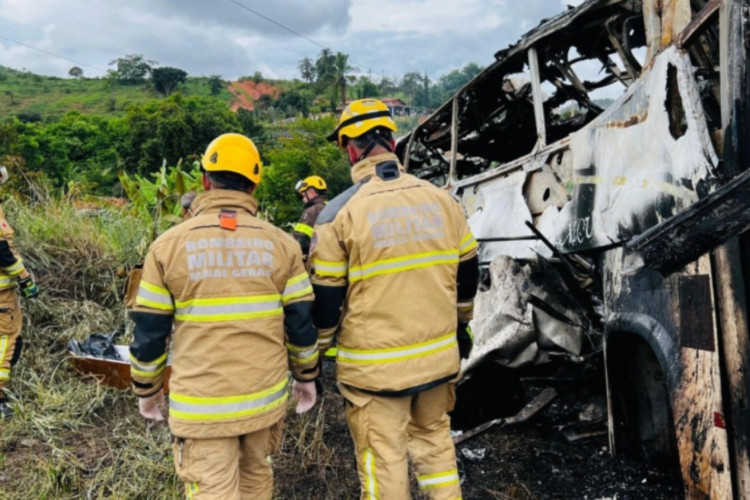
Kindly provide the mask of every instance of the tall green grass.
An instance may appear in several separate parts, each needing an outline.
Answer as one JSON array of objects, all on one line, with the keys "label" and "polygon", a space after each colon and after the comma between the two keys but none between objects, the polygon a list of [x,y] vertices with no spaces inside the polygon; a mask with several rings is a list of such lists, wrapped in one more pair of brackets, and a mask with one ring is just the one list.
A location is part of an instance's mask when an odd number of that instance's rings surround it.
[{"label": "tall green grass", "polygon": [[81,211],[64,198],[54,198],[28,206],[12,199],[4,207],[16,232],[17,246],[29,268],[34,272],[41,287],[40,298],[23,302],[25,352],[14,370],[10,390],[17,417],[0,425],[0,498],[14,499],[23,498],[180,498],[182,489],[176,481],[169,455],[169,432],[165,425],[150,426],[138,416],[136,400],[129,392],[105,387],[73,370],[65,347],[70,339],[82,340],[92,333],[126,329],[125,313],[120,303],[120,292],[124,279],[123,266],[138,261],[138,251],[146,232],[137,219],[118,210]]},{"label": "tall green grass", "polygon": [[[17,246],[29,268],[35,273],[42,292],[37,299],[23,301],[25,349],[9,387],[16,418],[0,422],[0,500],[32,499],[183,499],[183,486],[175,475],[171,452],[171,438],[167,424],[149,424],[138,415],[136,398],[128,391],[106,387],[74,370],[65,347],[71,339],[83,340],[93,332],[124,331],[120,343],[129,343],[131,327],[120,301],[125,278],[124,267],[137,262],[152,229],[126,209],[79,210],[65,197],[42,196],[43,201],[29,205],[12,198],[3,205],[8,218],[16,231]],[[342,450],[330,441],[330,418],[339,418],[336,442],[350,444],[349,437],[340,431],[343,405],[339,397],[329,391],[325,402],[304,416],[289,415],[282,450],[276,461],[276,498],[356,498],[359,489],[351,449]],[[331,405],[341,405],[331,412]]]}]

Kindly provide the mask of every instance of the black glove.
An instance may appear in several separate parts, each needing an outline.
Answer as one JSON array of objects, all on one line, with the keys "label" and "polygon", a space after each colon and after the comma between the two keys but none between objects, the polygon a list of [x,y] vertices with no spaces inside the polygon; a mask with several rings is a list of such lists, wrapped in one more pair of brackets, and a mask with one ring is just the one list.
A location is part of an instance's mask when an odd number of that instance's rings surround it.
[{"label": "black glove", "polygon": [[18,283],[21,294],[26,298],[33,298],[39,296],[39,288],[32,278],[29,276],[19,280]]},{"label": "black glove", "polygon": [[461,359],[468,359],[473,346],[474,337],[468,322],[459,322],[457,329],[457,337],[459,352]]}]

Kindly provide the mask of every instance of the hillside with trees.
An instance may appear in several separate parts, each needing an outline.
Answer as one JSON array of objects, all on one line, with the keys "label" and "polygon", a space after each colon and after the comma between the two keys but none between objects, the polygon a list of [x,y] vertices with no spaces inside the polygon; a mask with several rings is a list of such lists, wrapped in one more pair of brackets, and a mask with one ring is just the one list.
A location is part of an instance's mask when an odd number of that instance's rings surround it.
[{"label": "hillside with trees", "polygon": [[349,183],[346,160],[339,150],[322,139],[334,127],[336,114],[348,100],[369,97],[393,97],[403,99],[412,110],[412,117],[398,118],[403,133],[416,123],[415,114],[424,113],[437,106],[482,69],[474,63],[442,76],[436,83],[415,71],[398,78],[381,77],[377,82],[363,75],[356,76],[347,54],[323,49],[316,59],[305,58],[299,62],[300,81],[266,80],[259,71],[230,83],[217,75],[206,77],[191,76],[179,68],[163,66],[136,53],[111,60],[109,73],[103,78],[88,78],[80,67],[71,67],[68,78],[45,77],[0,66],[0,145],[0,162],[17,174],[33,176],[59,192],[121,197],[128,195],[121,181],[124,177],[150,182],[166,167],[192,171],[209,140],[224,132],[240,132],[252,137],[260,149],[266,168],[266,181],[262,189],[261,209],[282,226],[295,219],[300,206],[291,187],[297,179],[316,172],[327,177],[334,195]]}]

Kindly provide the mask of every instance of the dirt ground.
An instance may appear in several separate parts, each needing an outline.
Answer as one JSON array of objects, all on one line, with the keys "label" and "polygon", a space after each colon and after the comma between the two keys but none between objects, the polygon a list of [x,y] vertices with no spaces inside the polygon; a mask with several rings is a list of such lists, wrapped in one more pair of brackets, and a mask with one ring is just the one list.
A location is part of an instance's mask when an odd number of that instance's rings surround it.
[{"label": "dirt ground", "polygon": [[[458,445],[457,450],[464,499],[642,499],[673,499],[683,497],[679,478],[669,477],[646,463],[623,457],[611,458],[607,446],[606,423],[602,421],[586,430],[599,435],[571,443],[566,440],[559,427],[579,420],[579,414],[593,400],[602,396],[591,393],[589,388],[559,390],[560,396],[526,423],[503,428],[495,427]],[[291,416],[288,421],[288,430],[281,456],[275,461],[277,497],[287,499],[343,499],[360,497],[352,444],[344,417],[344,401],[335,391],[329,374],[326,380],[322,407],[320,411],[322,421],[322,441],[331,452],[326,456],[307,456],[290,435],[299,435],[300,425],[312,427],[311,417]],[[416,482],[412,476],[412,492],[415,499],[425,498],[418,493]],[[309,449],[321,450],[309,441]]]},{"label": "dirt ground", "polygon": [[[138,414],[135,398],[126,391],[100,387],[92,378],[83,378],[64,363],[58,364],[53,377],[45,376],[44,386],[53,390],[45,393],[41,386],[33,385],[36,392],[22,391],[23,399],[16,402],[17,416],[6,429],[0,423],[0,500],[35,498],[61,499],[110,498],[184,499],[183,487],[174,474],[169,430],[165,424],[146,423]],[[489,429],[457,446],[464,499],[672,499],[682,497],[679,479],[669,478],[648,464],[622,457],[610,458],[603,419],[585,427],[584,431],[596,436],[571,443],[565,439],[561,426],[580,425],[580,416],[592,401],[599,401],[599,418],[602,412],[601,394],[587,385],[569,382],[566,387],[557,387],[559,396],[526,423]],[[274,459],[276,499],[359,499],[359,488],[352,442],[345,422],[343,398],[335,391],[330,365],[324,377],[325,393],[314,409],[304,415],[289,414],[281,451]],[[39,359],[46,359],[43,348],[30,352],[22,366],[38,366]],[[492,394],[492,386],[504,388],[502,380],[487,376],[487,394]],[[412,478],[412,498],[425,500]],[[32,379],[32,371],[21,371],[19,381]],[[537,383],[526,392],[529,396],[542,389]],[[79,400],[84,393],[91,401]]]}]

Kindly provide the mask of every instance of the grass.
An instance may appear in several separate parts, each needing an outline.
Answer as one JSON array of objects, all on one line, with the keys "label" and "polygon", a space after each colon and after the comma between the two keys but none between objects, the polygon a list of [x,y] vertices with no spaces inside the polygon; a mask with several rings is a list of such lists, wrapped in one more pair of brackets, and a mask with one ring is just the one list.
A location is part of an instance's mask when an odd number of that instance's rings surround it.
[{"label": "grass", "polygon": [[[94,332],[123,331],[122,344],[130,339],[130,327],[120,301],[125,274],[117,269],[135,262],[149,228],[124,211],[115,209],[96,212],[77,211],[66,198],[48,197],[41,192],[42,201],[30,205],[12,198],[3,206],[16,231],[17,246],[29,267],[35,272],[42,292],[38,299],[24,302],[24,352],[9,387],[16,417],[0,426],[0,500],[31,498],[46,499],[182,499],[183,486],[174,473],[168,425],[148,423],[138,415],[136,398],[130,392],[106,387],[75,371],[67,355],[67,344],[71,339],[82,340]],[[310,412],[297,416],[290,401],[281,451],[274,459],[276,499],[355,499],[360,495],[352,442],[344,418],[344,402],[333,389],[331,365],[327,365],[326,389],[321,402]]]},{"label": "grass", "polygon": [[[69,78],[47,77],[14,70],[0,66],[0,119],[21,115],[31,116],[35,115],[44,120],[60,118],[69,111],[79,111],[83,113],[105,116],[122,116],[130,104],[144,103],[161,96],[150,83],[135,85],[122,85],[103,78]],[[180,88],[185,96],[211,96],[209,77],[188,77],[187,82]],[[233,97],[224,87],[215,98],[229,103]]]},{"label": "grass", "polygon": [[136,221],[126,215],[106,211],[95,217],[78,213],[62,198],[28,206],[12,200],[5,207],[17,233],[18,246],[27,264],[36,273],[42,292],[38,299],[24,302],[24,333],[25,348],[21,362],[14,368],[11,392],[17,418],[4,423],[0,441],[0,498],[180,498],[181,487],[174,477],[171,461],[166,460],[169,450],[169,433],[166,426],[150,426],[138,415],[134,397],[127,392],[104,387],[74,371],[66,355],[66,345],[70,339],[84,339],[91,333],[125,329],[125,317],[119,298],[123,277],[117,270],[122,264],[137,258],[136,250],[143,236]]},{"label": "grass", "polygon": [[[24,302],[24,352],[9,387],[16,417],[0,426],[0,499],[38,498],[43,499],[116,498],[174,499],[183,497],[183,486],[176,477],[171,456],[171,438],[167,424],[149,424],[138,415],[136,399],[130,392],[105,387],[75,371],[67,355],[67,343],[72,339],[82,340],[92,333],[130,330],[120,298],[124,280],[123,265],[138,261],[138,251],[149,228],[130,215],[116,209],[99,211],[96,215],[76,210],[67,199],[42,196],[43,201],[28,205],[12,198],[3,206],[16,231],[17,246],[29,268],[36,274],[42,293],[38,299]],[[325,498],[355,498],[358,486],[351,450],[342,457],[337,442],[351,443],[341,420],[332,435],[327,421],[330,404],[343,404],[329,391],[325,409],[321,404],[306,415],[289,415],[281,453],[275,463],[277,498],[310,498],[310,485]],[[126,343],[130,336],[126,331],[120,341]],[[343,414],[343,406],[334,414]]]}]

